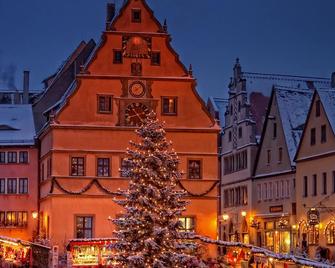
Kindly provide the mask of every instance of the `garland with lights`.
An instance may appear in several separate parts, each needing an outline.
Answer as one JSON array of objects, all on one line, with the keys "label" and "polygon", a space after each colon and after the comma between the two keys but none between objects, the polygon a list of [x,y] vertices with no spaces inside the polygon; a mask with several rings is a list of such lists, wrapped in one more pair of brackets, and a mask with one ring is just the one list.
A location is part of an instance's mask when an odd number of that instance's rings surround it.
[{"label": "garland with lights", "polygon": [[217,185],[219,182],[220,181],[215,181],[211,187],[209,189],[202,193],[198,194],[193,193],[191,192],[187,189],[186,188],[182,183],[181,181],[183,180],[178,180],[178,182],[177,182],[181,189],[182,189],[186,192],[187,192],[188,195],[192,197],[201,197],[205,196],[211,192]]},{"label": "garland with lights", "polygon": [[128,190],[118,190],[123,199],[118,198],[114,201],[124,208],[124,214],[113,220],[116,227],[116,243],[112,245],[116,253],[110,258],[122,267],[151,268],[189,267],[203,267],[203,263],[194,255],[199,244],[185,240],[183,235],[192,233],[181,233],[179,217],[186,208],[187,202],[183,199],[186,195],[186,191],[178,190],[178,181],[181,176],[177,168],[179,160],[176,153],[168,147],[172,144],[166,140],[166,134],[163,128],[163,124],[158,121],[154,112],[151,112],[141,127],[136,132],[140,142],[130,142],[132,149],[127,149],[127,156],[125,160],[130,166],[129,173],[130,181]]},{"label": "garland with lights", "polygon": [[118,196],[119,196],[119,194],[111,191],[102,186],[98,180],[97,179],[93,179],[90,183],[81,190],[79,191],[70,191],[65,189],[56,179],[57,178],[52,178],[51,187],[49,192],[51,195],[54,191],[55,186],[63,192],[70,195],[80,195],[90,190],[93,185],[95,185],[102,191],[109,195]]}]

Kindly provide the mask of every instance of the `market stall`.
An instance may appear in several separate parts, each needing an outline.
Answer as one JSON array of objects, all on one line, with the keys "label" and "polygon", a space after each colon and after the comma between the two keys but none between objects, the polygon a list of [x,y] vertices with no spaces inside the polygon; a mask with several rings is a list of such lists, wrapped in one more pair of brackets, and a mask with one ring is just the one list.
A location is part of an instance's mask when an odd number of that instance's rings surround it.
[{"label": "market stall", "polygon": [[1,236],[0,237],[0,267],[8,266],[21,267],[34,267],[38,268],[47,267],[44,265],[48,265],[49,254],[50,248],[45,246],[17,239]]},{"label": "market stall", "polygon": [[73,267],[117,267],[111,261],[110,259],[112,252],[110,245],[113,243],[113,239],[76,239],[70,240],[67,247],[68,255],[68,266]]}]

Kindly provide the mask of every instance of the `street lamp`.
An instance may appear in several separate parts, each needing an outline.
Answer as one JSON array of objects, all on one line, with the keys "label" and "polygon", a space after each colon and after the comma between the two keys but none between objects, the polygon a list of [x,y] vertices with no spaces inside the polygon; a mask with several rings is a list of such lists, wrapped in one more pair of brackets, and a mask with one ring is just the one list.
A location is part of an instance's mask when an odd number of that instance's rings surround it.
[{"label": "street lamp", "polygon": [[247,216],[247,212],[246,211],[242,211],[241,214],[242,217],[246,217]]},{"label": "street lamp", "polygon": [[222,215],[222,219],[225,223],[226,222],[229,220],[229,215],[225,213]]},{"label": "street lamp", "polygon": [[35,221],[38,217],[38,212],[37,211],[33,211],[32,213],[32,217]]}]

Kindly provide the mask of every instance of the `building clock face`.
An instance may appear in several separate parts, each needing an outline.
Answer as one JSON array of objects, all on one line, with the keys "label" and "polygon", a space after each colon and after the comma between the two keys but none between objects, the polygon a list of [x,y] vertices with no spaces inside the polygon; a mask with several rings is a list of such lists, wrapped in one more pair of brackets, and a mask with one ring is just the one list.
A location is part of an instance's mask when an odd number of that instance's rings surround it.
[{"label": "building clock face", "polygon": [[129,89],[130,93],[133,97],[139,98],[144,96],[145,92],[145,87],[143,83],[138,81],[136,81],[131,84]]},{"label": "building clock face", "polygon": [[129,105],[128,105],[125,111],[125,117],[126,125],[129,126],[141,126],[146,118],[150,111],[148,107],[141,103],[133,103]]}]

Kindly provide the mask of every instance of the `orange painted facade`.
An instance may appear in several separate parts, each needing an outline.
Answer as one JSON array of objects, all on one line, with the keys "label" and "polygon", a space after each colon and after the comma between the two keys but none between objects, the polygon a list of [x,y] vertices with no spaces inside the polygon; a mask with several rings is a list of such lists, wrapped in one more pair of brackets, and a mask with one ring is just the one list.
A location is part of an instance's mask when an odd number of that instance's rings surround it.
[{"label": "orange painted facade", "polygon": [[[167,134],[180,158],[180,170],[185,172],[179,186],[187,191],[190,203],[184,215],[192,220],[192,226],[197,233],[213,238],[217,238],[217,186],[219,174],[217,140],[219,128],[209,114],[204,104],[195,89],[196,81],[180,61],[178,56],[170,46],[170,37],[165,28],[154,17],[152,11],[143,0],[132,0],[127,2],[118,15],[107,27],[99,46],[76,79],[76,84],[70,88],[66,97],[52,112],[53,116],[48,125],[39,136],[41,146],[40,173],[40,232],[43,237],[50,239],[51,243],[60,247],[60,251],[64,251],[68,240],[76,237],[78,233],[76,222],[77,217],[89,217],[93,219],[92,237],[96,238],[113,237],[114,225],[108,220],[123,212],[113,200],[115,191],[128,187],[128,179],[121,176],[122,159],[131,140],[136,139],[135,133],[136,125],[148,110],[154,110],[160,120],[165,121]],[[109,164],[108,174],[99,174],[98,159],[105,159]],[[78,158],[82,161],[79,174],[72,165]],[[208,256],[216,256],[216,248],[213,246],[208,246]]]},{"label": "orange painted facade", "polygon": [[[5,236],[30,241],[37,235],[37,226],[38,222],[37,218],[33,218],[33,215],[37,215],[38,207],[38,150],[34,147],[23,147],[7,146],[0,148],[0,155],[2,152],[5,157],[5,163],[0,163],[0,186],[0,236]],[[28,157],[27,163],[19,163],[20,152],[26,152]],[[16,163],[9,163],[8,153],[17,153]]]}]

